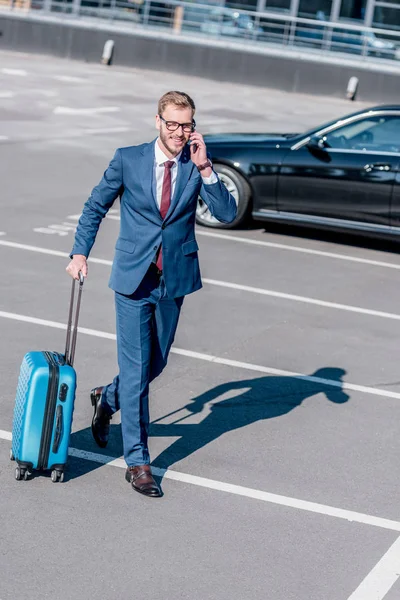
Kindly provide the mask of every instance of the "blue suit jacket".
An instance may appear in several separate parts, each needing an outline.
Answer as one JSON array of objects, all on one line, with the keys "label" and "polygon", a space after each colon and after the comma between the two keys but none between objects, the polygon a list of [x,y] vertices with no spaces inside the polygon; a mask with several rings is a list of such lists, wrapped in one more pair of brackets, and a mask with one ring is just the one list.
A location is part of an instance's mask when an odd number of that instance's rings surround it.
[{"label": "blue suit jacket", "polygon": [[198,246],[195,237],[195,215],[198,196],[200,192],[212,215],[222,222],[232,222],[237,214],[235,200],[220,181],[211,185],[203,185],[200,174],[190,159],[190,152],[187,146],[181,154],[176,184],[168,213],[163,221],[156,201],[153,177],[155,155],[154,150],[155,141],[146,144],[117,149],[99,185],[95,187],[85,205],[79,221],[71,254],[89,255],[101,222],[117,197],[120,196],[121,208],[120,233],[115,246],[115,255],[109,285],[114,291],[129,295],[137,289],[155,256],[157,250],[161,243],[163,251],[163,270],[167,292],[170,297],[184,296],[202,287],[197,252]]}]

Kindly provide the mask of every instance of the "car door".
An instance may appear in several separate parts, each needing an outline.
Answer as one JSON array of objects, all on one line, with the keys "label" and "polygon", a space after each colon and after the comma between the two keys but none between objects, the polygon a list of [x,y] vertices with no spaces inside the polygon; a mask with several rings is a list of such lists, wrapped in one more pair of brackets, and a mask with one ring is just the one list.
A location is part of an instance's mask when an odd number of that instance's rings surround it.
[{"label": "car door", "polygon": [[283,159],[278,180],[278,211],[296,213],[313,217],[341,219],[385,225],[390,225],[390,202],[400,155],[400,112],[371,111],[346,120],[345,124],[337,124],[311,138],[306,138],[292,147]]}]

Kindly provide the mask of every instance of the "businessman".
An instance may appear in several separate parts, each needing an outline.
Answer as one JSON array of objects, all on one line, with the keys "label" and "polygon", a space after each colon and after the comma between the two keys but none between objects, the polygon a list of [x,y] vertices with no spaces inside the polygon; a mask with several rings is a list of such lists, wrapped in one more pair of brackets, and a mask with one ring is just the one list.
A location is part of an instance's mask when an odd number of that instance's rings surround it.
[{"label": "businessman", "polygon": [[112,415],[120,408],[124,455],[127,466],[125,477],[134,490],[150,497],[160,497],[162,493],[151,472],[148,444],[149,414],[149,383],[163,371],[173,342],[184,297],[202,287],[194,228],[196,207],[199,193],[214,217],[225,223],[233,221],[236,215],[236,202],[213,170],[202,135],[195,130],[195,103],[186,93],[173,91],[163,95],[159,101],[156,122],[159,137],[150,143],[118,149],[98,186],[94,188],[84,207],[78,224],[67,272],[77,280],[80,270],[86,278],[88,271],[87,261],[101,222],[116,199],[120,197],[121,224],[109,284],[115,295],[117,343],[119,373],[109,385],[91,390],[91,401],[94,409],[92,432],[96,443],[103,448],[107,445]]}]

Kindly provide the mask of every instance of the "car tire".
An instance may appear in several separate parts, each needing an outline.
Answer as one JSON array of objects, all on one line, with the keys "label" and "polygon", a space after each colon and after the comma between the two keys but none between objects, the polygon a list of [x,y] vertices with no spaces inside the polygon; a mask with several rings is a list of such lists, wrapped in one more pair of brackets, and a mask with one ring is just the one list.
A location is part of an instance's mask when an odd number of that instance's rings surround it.
[{"label": "car tire", "polygon": [[237,215],[234,221],[230,223],[222,223],[212,216],[207,206],[201,198],[201,194],[199,197],[196,212],[196,223],[205,227],[231,229],[236,227],[244,222],[249,213],[251,201],[251,189],[246,179],[234,169],[225,165],[219,164],[214,164],[214,169],[218,174],[221,180],[235,199],[237,206]]}]

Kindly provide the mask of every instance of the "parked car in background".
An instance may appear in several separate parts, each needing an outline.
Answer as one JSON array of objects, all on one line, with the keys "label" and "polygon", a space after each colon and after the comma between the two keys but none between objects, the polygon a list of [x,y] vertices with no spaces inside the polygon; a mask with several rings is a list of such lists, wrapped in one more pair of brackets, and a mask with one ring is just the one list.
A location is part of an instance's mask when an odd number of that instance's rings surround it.
[{"label": "parked car in background", "polygon": [[400,37],[398,43],[377,36],[375,32],[371,30],[365,31],[340,27],[333,27],[321,26],[319,23],[325,19],[321,18],[313,24],[299,24],[295,31],[294,43],[298,45],[307,46],[317,48],[327,48],[337,52],[341,52],[392,59],[400,59]]},{"label": "parked car in background", "polygon": [[226,36],[248,38],[253,38],[263,33],[262,28],[256,25],[254,18],[250,15],[236,10],[227,9],[220,7],[212,9],[203,15],[203,20],[200,26],[201,32],[211,35],[218,36]]},{"label": "parked car in background", "polygon": [[372,31],[363,32],[351,30],[333,30],[332,50],[346,52],[361,54],[383,58],[396,59],[400,59],[400,47],[394,43],[380,38]]},{"label": "parked car in background", "polygon": [[196,215],[196,223],[210,227],[232,228],[239,225],[250,215],[260,220],[353,231],[379,236],[387,236],[400,240],[400,105],[378,106],[357,112],[315,128],[305,133],[255,133],[206,135],[205,140],[216,171],[239,205],[237,217],[232,224],[222,224],[212,217],[200,195]]}]

